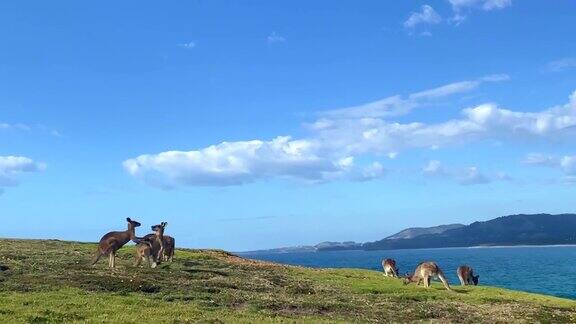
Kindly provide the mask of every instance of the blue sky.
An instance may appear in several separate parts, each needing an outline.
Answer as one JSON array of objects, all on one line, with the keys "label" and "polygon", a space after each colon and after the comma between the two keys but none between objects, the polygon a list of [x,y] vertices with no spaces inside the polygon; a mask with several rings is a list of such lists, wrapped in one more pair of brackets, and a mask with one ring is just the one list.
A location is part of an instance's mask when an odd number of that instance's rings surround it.
[{"label": "blue sky", "polygon": [[244,250],[342,240],[374,241],[406,227],[483,220],[514,213],[575,212],[576,172],[576,30],[574,1],[441,0],[431,1],[179,1],[163,4],[147,1],[100,2],[96,5],[75,1],[23,1],[0,4],[0,192],[0,213],[3,219],[1,237],[45,237],[96,242],[105,231],[125,228],[124,217],[132,217],[147,225],[138,232],[145,235],[148,225],[168,221],[168,231],[184,246]]}]

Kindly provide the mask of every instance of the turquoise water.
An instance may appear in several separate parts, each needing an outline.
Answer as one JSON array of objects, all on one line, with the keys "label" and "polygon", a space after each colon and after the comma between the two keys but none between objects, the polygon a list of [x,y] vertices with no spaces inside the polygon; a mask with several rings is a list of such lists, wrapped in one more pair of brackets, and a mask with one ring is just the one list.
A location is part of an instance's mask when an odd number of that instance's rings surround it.
[{"label": "turquoise water", "polygon": [[456,274],[457,267],[462,264],[467,264],[473,267],[476,273],[480,275],[480,284],[576,299],[576,246],[550,246],[548,247],[505,247],[430,249],[407,250],[365,251],[340,251],[328,252],[286,253],[274,254],[270,253],[242,254],[242,256],[254,259],[264,260],[287,264],[315,267],[350,268],[361,268],[375,270],[381,270],[381,260],[385,258],[392,258],[396,260],[400,270],[400,274],[413,271],[416,265],[422,261],[436,261],[447,276],[451,284],[459,284]]}]

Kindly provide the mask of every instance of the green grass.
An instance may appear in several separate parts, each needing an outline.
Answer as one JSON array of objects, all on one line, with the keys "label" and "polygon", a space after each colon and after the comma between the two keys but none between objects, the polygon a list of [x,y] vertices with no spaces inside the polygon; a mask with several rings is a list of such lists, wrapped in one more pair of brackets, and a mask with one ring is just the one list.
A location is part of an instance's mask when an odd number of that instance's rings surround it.
[{"label": "green grass", "polygon": [[430,320],[445,322],[576,322],[576,301],[482,286],[465,288],[453,286],[455,292],[447,292],[436,283],[429,289],[412,285],[404,286],[400,280],[385,277],[379,272],[354,269],[309,269],[243,259],[222,251],[206,250],[176,250],[175,263],[164,263],[155,269],[133,267],[134,247],[126,247],[120,250],[116,269],[107,269],[107,259],[93,267],[88,264],[97,245],[92,244],[56,241],[24,240],[0,240],[0,264],[10,267],[7,271],[0,271],[0,322],[135,322],[302,322],[400,322]]}]

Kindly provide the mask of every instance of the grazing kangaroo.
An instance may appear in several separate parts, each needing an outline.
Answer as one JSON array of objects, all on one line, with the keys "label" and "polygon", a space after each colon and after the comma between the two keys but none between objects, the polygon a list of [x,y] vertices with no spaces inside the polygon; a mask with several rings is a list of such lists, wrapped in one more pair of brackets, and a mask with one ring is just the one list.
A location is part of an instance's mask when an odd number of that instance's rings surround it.
[{"label": "grazing kangaroo", "polygon": [[131,240],[136,240],[135,232],[135,228],[142,225],[138,222],[127,218],[126,220],[128,223],[128,229],[125,231],[116,231],[110,232],[104,235],[100,240],[98,248],[92,261],[92,266],[103,256],[109,256],[109,268],[115,268],[115,262],[116,252],[123,246]]},{"label": "grazing kangaroo", "polygon": [[163,260],[173,262],[174,253],[175,249],[175,240],[173,237],[165,235],[164,238],[163,242],[164,246]]},{"label": "grazing kangaroo", "polygon": [[166,222],[162,222],[161,224],[152,226],[151,228],[154,232],[153,234],[149,234],[138,240],[138,244],[136,250],[136,257],[135,266],[139,266],[144,258],[146,258],[151,268],[155,268],[159,264],[162,262],[164,250],[164,238],[163,236],[164,230],[167,224]]},{"label": "grazing kangaroo", "polygon": [[382,261],[382,265],[384,273],[384,275],[388,277],[389,276],[396,278],[398,277],[398,271],[399,271],[396,265],[396,261],[392,259],[386,259]]},{"label": "grazing kangaroo", "polygon": [[416,269],[412,275],[407,275],[404,280],[404,284],[407,284],[411,282],[416,282],[418,286],[423,280],[425,288],[427,288],[430,286],[430,282],[433,277],[438,277],[446,289],[450,291],[451,289],[448,282],[445,277],[441,270],[435,262],[423,262],[418,265]]},{"label": "grazing kangaroo", "polygon": [[473,269],[467,265],[463,265],[457,268],[457,275],[459,279],[462,286],[468,285],[469,284],[478,285],[479,279],[479,275],[474,276]]}]

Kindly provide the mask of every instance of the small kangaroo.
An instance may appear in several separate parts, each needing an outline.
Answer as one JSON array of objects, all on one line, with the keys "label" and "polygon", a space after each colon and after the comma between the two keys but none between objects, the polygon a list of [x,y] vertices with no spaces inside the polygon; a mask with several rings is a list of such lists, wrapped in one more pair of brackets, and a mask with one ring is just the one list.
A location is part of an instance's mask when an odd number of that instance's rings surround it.
[{"label": "small kangaroo", "polygon": [[469,284],[478,285],[479,279],[479,275],[474,276],[473,269],[470,267],[466,265],[462,265],[457,268],[457,275],[459,279],[462,286],[469,285]]},{"label": "small kangaroo", "polygon": [[139,266],[144,258],[146,258],[151,268],[155,268],[159,264],[162,262],[164,250],[164,239],[163,234],[167,223],[165,222],[160,223],[162,224],[151,226],[151,230],[155,233],[146,235],[142,238],[137,239],[138,244],[136,250],[136,257],[135,266]]},{"label": "small kangaroo", "polygon": [[384,273],[386,277],[390,276],[396,278],[398,277],[398,271],[399,271],[396,265],[396,261],[392,259],[386,259],[382,261],[382,265]]},{"label": "small kangaroo", "polygon": [[115,262],[116,252],[123,246],[131,240],[133,240],[136,238],[135,233],[135,228],[142,225],[138,222],[127,218],[126,220],[128,223],[128,229],[125,231],[116,231],[110,232],[106,234],[100,239],[98,248],[92,260],[92,265],[96,264],[102,256],[109,256],[109,268],[115,268]]},{"label": "small kangaroo", "polygon": [[173,262],[174,253],[175,249],[175,240],[173,237],[165,235],[163,240],[164,248],[163,260]]},{"label": "small kangaroo", "polygon": [[416,282],[418,286],[422,280],[426,288],[430,287],[430,282],[433,277],[437,277],[442,282],[444,286],[447,290],[451,291],[449,284],[441,270],[435,262],[421,262],[416,268],[416,269],[412,275],[407,275],[404,280],[405,285],[411,282]]}]

